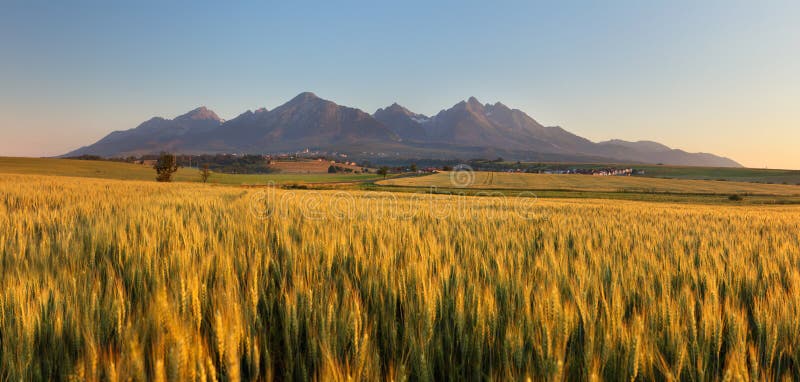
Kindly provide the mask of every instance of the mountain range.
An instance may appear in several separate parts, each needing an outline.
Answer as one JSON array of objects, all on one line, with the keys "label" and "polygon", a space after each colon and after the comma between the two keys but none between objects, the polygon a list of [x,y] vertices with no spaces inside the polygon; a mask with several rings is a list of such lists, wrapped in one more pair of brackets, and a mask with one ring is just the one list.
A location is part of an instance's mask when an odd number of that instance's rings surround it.
[{"label": "mountain range", "polygon": [[522,111],[510,108],[501,103],[483,104],[473,97],[431,116],[415,113],[396,103],[370,114],[356,108],[342,106],[306,91],[273,110],[261,109],[245,112],[227,122],[204,106],[172,119],[155,117],[132,129],[113,132],[95,143],[70,152],[63,156],[96,155],[110,157],[150,154],[166,151],[185,154],[240,153],[258,154],[295,152],[307,149],[312,151],[346,153],[356,157],[379,157],[445,159],[492,158],[500,156],[508,160],[598,162],[652,163],[695,166],[740,167],[739,163],[727,158],[705,153],[690,153],[650,141],[631,142],[620,140],[593,142],[556,126],[544,126]]}]

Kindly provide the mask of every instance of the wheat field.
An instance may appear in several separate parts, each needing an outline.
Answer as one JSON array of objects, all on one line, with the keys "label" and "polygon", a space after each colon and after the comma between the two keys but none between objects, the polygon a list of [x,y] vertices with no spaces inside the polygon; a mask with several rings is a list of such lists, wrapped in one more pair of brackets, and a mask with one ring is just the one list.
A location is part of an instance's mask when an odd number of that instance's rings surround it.
[{"label": "wheat field", "polygon": [[[632,176],[595,176],[585,175],[509,173],[499,172],[460,172],[442,172],[427,176],[398,178],[379,181],[379,184],[391,186],[430,187],[452,188],[459,187],[474,189],[502,189],[587,191],[690,194],[740,194],[763,195],[800,195],[800,185],[790,184],[764,184],[743,182],[679,179],[669,179]],[[453,179],[454,174],[460,179]]]},{"label": "wheat field", "polygon": [[0,380],[451,380],[798,380],[800,370],[800,206],[735,207],[597,200],[548,200],[381,193],[250,189],[222,186],[0,174]]}]

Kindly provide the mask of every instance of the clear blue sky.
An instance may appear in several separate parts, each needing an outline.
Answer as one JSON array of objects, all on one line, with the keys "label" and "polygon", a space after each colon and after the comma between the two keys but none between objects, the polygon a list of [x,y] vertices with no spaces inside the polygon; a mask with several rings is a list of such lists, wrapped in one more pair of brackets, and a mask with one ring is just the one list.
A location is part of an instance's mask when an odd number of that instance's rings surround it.
[{"label": "clear blue sky", "polygon": [[0,2],[0,155],[53,156],[92,142],[111,131],[130,128],[154,115],[173,117],[202,104],[226,119],[248,109],[273,108],[304,90],[369,112],[396,101],[420,113],[432,114],[470,96],[522,109],[544,124],[557,125],[597,141],[611,138],[655,140],[691,151],[707,151],[731,157],[753,167],[800,168],[800,1],[682,1],[420,2],[309,2],[295,1],[239,3],[163,2],[54,2],[13,0]]}]

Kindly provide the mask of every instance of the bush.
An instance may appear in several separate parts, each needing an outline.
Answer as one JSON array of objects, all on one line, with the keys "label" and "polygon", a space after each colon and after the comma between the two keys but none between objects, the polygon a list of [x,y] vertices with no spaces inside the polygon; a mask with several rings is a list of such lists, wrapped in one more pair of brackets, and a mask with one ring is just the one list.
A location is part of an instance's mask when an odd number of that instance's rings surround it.
[{"label": "bush", "polygon": [[727,198],[731,201],[742,201],[743,199],[742,195],[734,194],[732,195],[731,195]]},{"label": "bush", "polygon": [[283,189],[297,189],[304,190],[309,189],[308,185],[304,184],[296,183],[290,183],[282,186]]},{"label": "bush", "polygon": [[173,174],[177,171],[178,167],[176,157],[173,155],[162,151],[154,167],[157,173],[157,178],[155,179],[159,182],[171,182],[171,178]]}]

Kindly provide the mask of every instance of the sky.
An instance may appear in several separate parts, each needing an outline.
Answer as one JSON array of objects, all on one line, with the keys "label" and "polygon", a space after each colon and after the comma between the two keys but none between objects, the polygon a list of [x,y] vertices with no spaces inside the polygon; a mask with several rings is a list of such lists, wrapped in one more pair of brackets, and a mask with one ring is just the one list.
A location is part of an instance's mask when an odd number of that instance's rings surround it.
[{"label": "sky", "polygon": [[595,141],[611,139],[653,140],[692,152],[710,152],[732,158],[749,167],[800,168],[800,1],[677,0],[663,1],[449,1],[207,2],[196,1],[66,2],[9,0],[0,2],[0,156],[52,156],[92,143],[112,131],[132,128],[153,116],[172,118],[203,104],[229,120],[247,109],[274,108],[303,91],[369,112],[396,102],[418,113],[433,114],[473,95],[483,102],[499,102],[523,110],[545,125],[557,125]]}]

